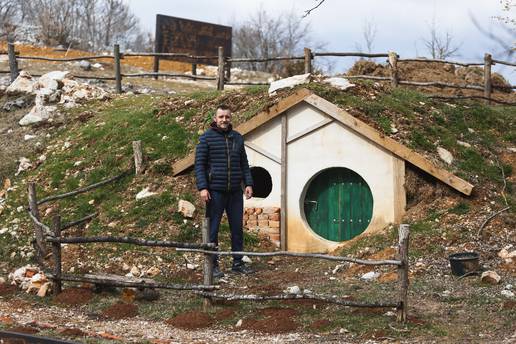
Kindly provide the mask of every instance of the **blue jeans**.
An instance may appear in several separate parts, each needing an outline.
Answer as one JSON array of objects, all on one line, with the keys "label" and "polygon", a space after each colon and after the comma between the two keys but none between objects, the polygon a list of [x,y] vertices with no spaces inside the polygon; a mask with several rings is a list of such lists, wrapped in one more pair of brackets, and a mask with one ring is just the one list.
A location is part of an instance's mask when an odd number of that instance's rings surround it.
[{"label": "blue jeans", "polygon": [[[223,192],[212,190],[210,190],[211,199],[207,204],[207,209],[206,216],[210,218],[209,229],[209,241],[218,245],[218,236],[219,228],[222,216],[225,210],[227,215],[231,234],[231,251],[243,251],[243,231],[242,227],[243,223],[243,192],[240,190],[228,192]],[[241,264],[242,260],[242,255],[233,255],[233,266]],[[218,267],[218,256],[214,256],[213,265]]]}]

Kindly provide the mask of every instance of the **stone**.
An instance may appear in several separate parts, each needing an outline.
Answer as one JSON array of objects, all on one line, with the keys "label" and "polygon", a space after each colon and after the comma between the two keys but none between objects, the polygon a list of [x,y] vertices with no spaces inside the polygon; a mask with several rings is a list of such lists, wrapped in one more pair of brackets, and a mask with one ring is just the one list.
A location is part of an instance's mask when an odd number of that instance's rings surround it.
[{"label": "stone", "polygon": [[471,147],[471,143],[470,145],[469,143],[458,140],[457,139],[457,144],[464,147],[469,148]]},{"label": "stone", "polygon": [[92,64],[87,60],[82,60],[78,62],[78,67],[86,71],[87,71],[91,70],[92,66]]},{"label": "stone", "polygon": [[263,213],[266,214],[273,214],[278,213],[280,212],[280,208],[278,207],[264,207],[263,209]]},{"label": "stone", "polygon": [[507,290],[505,289],[501,291],[501,295],[508,298],[512,298],[516,295],[510,290]]},{"label": "stone", "polygon": [[180,199],[178,203],[178,212],[179,212],[185,217],[189,218],[193,218],[196,208],[195,207],[191,202],[184,200]]},{"label": "stone", "polygon": [[241,327],[243,323],[243,319],[239,319],[235,325],[236,328],[237,326],[237,328]]},{"label": "stone", "polygon": [[252,264],[252,260],[246,255],[245,254],[242,258],[242,260],[243,262],[248,264]]},{"label": "stone", "polygon": [[274,213],[276,214],[269,214],[269,220],[274,221],[280,221],[280,214],[278,213]]},{"label": "stone", "polygon": [[269,220],[269,216],[266,214],[259,214],[258,216],[257,214],[258,220]]},{"label": "stone", "polygon": [[279,228],[280,226],[280,221],[268,221],[268,226],[272,228]]},{"label": "stone", "polygon": [[58,109],[54,106],[35,105],[28,114],[23,117],[19,122],[19,126],[25,126],[29,125],[48,121],[53,113]]},{"label": "stone", "polygon": [[103,69],[103,68],[102,64],[98,63],[95,63],[90,66],[97,69]]},{"label": "stone", "polygon": [[16,171],[15,175],[18,175],[22,172],[32,167],[30,160],[24,157],[21,157],[19,160],[19,164],[17,172]]},{"label": "stone", "polygon": [[149,189],[149,187],[147,187],[143,189],[136,195],[136,200],[138,200],[153,196],[157,194],[158,193],[152,192]]},{"label": "stone", "polygon": [[380,275],[380,273],[374,271],[370,271],[370,272],[363,274],[360,278],[361,280],[366,281],[371,281],[377,279]]},{"label": "stone", "polygon": [[507,246],[498,252],[498,256],[504,260],[505,262],[509,264],[512,263],[514,257],[515,259],[516,257],[516,250],[509,252],[509,250],[511,247],[512,246]]},{"label": "stone", "polygon": [[501,278],[495,271],[484,271],[481,276],[481,280],[482,282],[494,285],[498,284],[500,282]]},{"label": "stone", "polygon": [[269,225],[269,221],[267,220],[258,220],[258,226],[261,227],[267,227]]},{"label": "stone", "polygon": [[258,218],[258,216],[253,214],[249,214],[251,215],[248,215],[248,220],[257,220]]},{"label": "stone", "polygon": [[29,94],[33,93],[35,81],[29,73],[25,71],[21,71],[17,78],[7,87],[5,92],[8,94],[16,94],[25,93]]},{"label": "stone", "polygon": [[323,80],[323,82],[341,90],[345,90],[350,88],[355,87],[355,84],[350,83],[348,79],[340,77],[331,77]]},{"label": "stone", "polygon": [[255,208],[255,212],[253,212],[257,215],[258,215],[262,214],[263,210],[262,208]]},{"label": "stone", "polygon": [[297,85],[304,84],[310,82],[310,73],[305,74],[297,75],[294,76],[278,80],[271,83],[268,91],[269,95],[273,94],[276,91],[280,89],[287,88],[292,88]]},{"label": "stone", "polygon": [[135,277],[139,277],[140,275],[140,271],[137,266],[133,266],[130,271],[129,274]]},{"label": "stone", "polygon": [[160,274],[161,272],[162,271],[158,268],[154,266],[153,266],[146,271],[146,275],[152,278]]},{"label": "stone", "polygon": [[54,80],[58,82],[63,82],[64,79],[68,79],[70,76],[70,72],[68,71],[52,71],[41,76],[38,80],[38,82],[43,83],[47,81],[45,80]]},{"label": "stone", "polygon": [[399,130],[393,125],[395,124],[391,124],[390,128],[390,132],[393,134],[395,134],[399,132]]},{"label": "stone", "polygon": [[439,155],[440,158],[448,164],[450,165],[452,164],[454,159],[452,154],[447,150],[441,147],[437,147],[437,151]]},{"label": "stone", "polygon": [[284,292],[287,294],[292,294],[297,295],[301,294],[301,289],[296,285],[292,286],[290,286],[285,289]]},{"label": "stone", "polygon": [[258,221],[256,220],[248,220],[247,222],[247,226],[250,228],[258,226]]},{"label": "stone", "polygon": [[50,282],[46,282],[40,287],[37,293],[37,296],[40,297],[45,297],[49,290],[52,283]]}]

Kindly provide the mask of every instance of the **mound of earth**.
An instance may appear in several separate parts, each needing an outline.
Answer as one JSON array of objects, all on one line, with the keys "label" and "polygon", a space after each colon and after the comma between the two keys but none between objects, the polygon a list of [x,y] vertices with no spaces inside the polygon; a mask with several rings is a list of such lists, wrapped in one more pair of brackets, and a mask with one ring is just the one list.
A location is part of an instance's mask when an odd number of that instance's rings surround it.
[{"label": "mound of earth", "polygon": [[263,309],[258,312],[260,317],[261,316],[265,318],[256,320],[257,316],[250,317],[245,319],[242,324],[242,328],[258,332],[274,334],[275,333],[283,333],[295,331],[300,325],[294,321],[295,317],[298,313],[295,309],[271,307]]},{"label": "mound of earth", "polygon": [[61,293],[54,298],[55,302],[67,305],[80,305],[87,304],[93,297],[93,293],[90,289],[82,288],[67,288],[69,289],[64,289]]},{"label": "mound of earth", "polygon": [[133,304],[125,303],[120,302],[110,306],[103,311],[101,314],[109,319],[117,320],[121,319],[134,317],[138,315],[138,309],[137,305]]},{"label": "mound of earth", "polygon": [[211,316],[206,313],[198,311],[191,311],[179,314],[173,318],[167,320],[166,323],[178,328],[187,329],[196,329],[209,327],[213,324],[213,320]]},{"label": "mound of earth", "polygon": [[0,285],[0,296],[3,296],[15,293],[16,291],[16,286],[3,283],[1,284]]}]

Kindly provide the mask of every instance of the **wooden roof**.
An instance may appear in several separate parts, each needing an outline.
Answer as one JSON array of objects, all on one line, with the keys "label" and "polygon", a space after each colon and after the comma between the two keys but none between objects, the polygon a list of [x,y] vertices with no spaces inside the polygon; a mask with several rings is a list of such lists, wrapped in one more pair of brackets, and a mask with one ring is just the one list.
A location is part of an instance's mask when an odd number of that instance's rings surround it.
[{"label": "wooden roof", "polygon": [[[234,129],[243,135],[252,131],[272,119],[276,117],[288,109],[303,101],[315,107],[357,133],[361,136],[377,144],[404,160],[409,162],[465,195],[470,195],[474,186],[444,169],[439,167],[418,153],[403,145],[378,131],[364,122],[354,117],[334,104],[314,94],[310,91],[306,89],[301,89],[293,94],[281,100],[276,104],[267,110],[260,113],[251,119]],[[185,171],[194,165],[195,152],[193,152],[186,157],[173,165],[173,175],[175,176]]]}]

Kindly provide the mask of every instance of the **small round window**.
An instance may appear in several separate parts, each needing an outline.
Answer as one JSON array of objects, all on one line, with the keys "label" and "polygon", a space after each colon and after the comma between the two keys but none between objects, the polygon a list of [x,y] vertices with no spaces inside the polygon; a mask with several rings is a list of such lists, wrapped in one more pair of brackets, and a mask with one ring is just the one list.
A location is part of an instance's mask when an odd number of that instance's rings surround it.
[{"label": "small round window", "polygon": [[253,196],[259,198],[265,198],[271,193],[272,189],[272,179],[270,173],[265,169],[261,167],[251,167],[251,172],[254,184],[253,191]]}]

